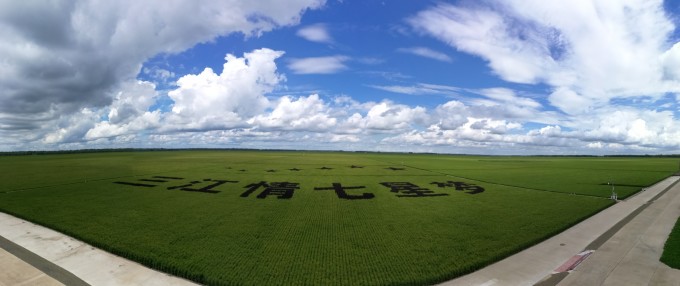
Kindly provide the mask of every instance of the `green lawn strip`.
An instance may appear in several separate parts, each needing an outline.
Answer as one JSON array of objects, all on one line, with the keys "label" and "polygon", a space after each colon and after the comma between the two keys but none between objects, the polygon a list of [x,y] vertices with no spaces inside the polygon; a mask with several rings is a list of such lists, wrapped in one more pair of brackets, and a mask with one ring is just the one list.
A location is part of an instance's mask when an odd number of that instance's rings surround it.
[{"label": "green lawn strip", "polygon": [[680,219],[678,219],[666,242],[664,246],[664,250],[660,259],[664,263],[669,266],[673,268],[680,269]]}]

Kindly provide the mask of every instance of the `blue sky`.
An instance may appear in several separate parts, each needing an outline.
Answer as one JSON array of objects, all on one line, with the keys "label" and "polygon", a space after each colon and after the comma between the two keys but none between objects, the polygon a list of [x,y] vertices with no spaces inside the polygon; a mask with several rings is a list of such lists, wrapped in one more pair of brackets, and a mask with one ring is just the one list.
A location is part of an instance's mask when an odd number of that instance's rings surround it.
[{"label": "blue sky", "polygon": [[[263,47],[287,52],[277,60],[279,71],[286,75],[288,90],[278,92],[282,94],[319,92],[321,96],[329,97],[346,94],[362,100],[380,101],[386,98],[406,104],[433,107],[442,102],[442,95],[428,94],[418,97],[381,90],[374,87],[422,83],[457,86],[469,88],[483,88],[496,85],[507,84],[493,76],[480,58],[456,51],[441,41],[422,35],[411,29],[406,21],[416,11],[424,9],[436,3],[432,1],[395,1],[389,2],[376,1],[328,2],[324,8],[306,12],[298,25],[284,27],[257,37],[247,37],[240,33],[218,38],[213,42],[199,44],[183,53],[171,55],[158,55],[144,64],[148,68],[164,68],[178,75],[201,72],[207,66],[219,72],[223,63],[224,53],[239,55]],[[291,60],[310,57],[346,57],[342,64],[346,67],[330,74],[298,74],[288,66]],[[326,41],[316,42],[305,39],[298,32],[307,29],[323,30],[330,38]],[[426,49],[444,55],[446,59],[433,59],[414,54],[411,50]],[[149,75],[141,74],[139,79],[154,80]]]},{"label": "blue sky", "polygon": [[288,1],[178,1],[171,5],[163,1],[117,1],[110,3],[76,0],[0,4],[0,34],[7,42],[0,44],[0,147],[3,151],[96,148],[263,148],[426,152],[489,154],[680,154],[680,30],[680,2],[639,0],[583,2],[543,1],[341,1],[302,0]]}]

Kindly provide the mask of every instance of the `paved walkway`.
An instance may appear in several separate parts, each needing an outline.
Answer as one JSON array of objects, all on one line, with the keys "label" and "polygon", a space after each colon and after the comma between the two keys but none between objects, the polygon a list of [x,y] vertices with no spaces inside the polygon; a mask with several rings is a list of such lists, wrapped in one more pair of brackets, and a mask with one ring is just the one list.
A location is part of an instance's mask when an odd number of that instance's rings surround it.
[{"label": "paved walkway", "polygon": [[[32,285],[36,284],[47,283],[47,285],[54,285],[55,281],[58,286],[62,284],[72,286],[89,286],[84,281],[66,270],[5,238],[0,236],[0,247],[4,255],[7,260],[0,260],[5,263],[10,263],[5,273],[8,275],[8,281],[10,285],[24,285],[27,283]],[[14,273],[10,275],[7,273]]]},{"label": "paved walkway", "polygon": [[558,285],[680,285],[680,270],[670,268],[659,261],[666,240],[680,214],[680,184],[676,184],[669,192],[656,200],[650,202],[645,209],[622,228],[599,248],[586,260],[562,280]]},{"label": "paved walkway", "polygon": [[[197,285],[186,280],[153,270],[142,265],[114,255],[52,230],[0,212],[0,236],[52,263],[66,270],[66,275],[71,272],[85,283],[71,282],[62,282],[67,285],[156,285],[160,286],[171,285]],[[61,281],[58,277],[65,274],[57,270],[53,272],[49,269],[40,269],[45,265],[36,264],[36,260],[27,259],[19,255],[6,253],[12,251],[1,251],[0,256],[0,285],[62,285],[57,280]],[[37,272],[48,273],[47,277]],[[8,250],[3,246],[1,250]]]},{"label": "paved walkway", "polygon": [[[550,276],[554,271],[562,266],[576,255],[589,248],[597,247],[608,240],[610,236],[618,231],[608,231],[615,227],[623,227],[626,223],[618,223],[636,212],[641,207],[679,180],[680,176],[672,176],[628,199],[608,208],[588,219],[561,233],[543,242],[473,273],[445,282],[440,285],[534,285]],[[668,194],[677,194],[680,190],[680,184],[676,184],[663,198],[662,202]],[[554,276],[556,283],[569,272]],[[678,215],[668,218],[674,221],[669,225],[672,227]],[[579,285],[601,285],[585,283]],[[665,241],[666,237],[656,238]],[[618,285],[634,285],[626,283]],[[664,234],[654,234],[658,236]]]},{"label": "paved walkway", "polygon": [[65,285],[51,277],[5,250],[0,248],[0,286],[16,286],[25,285],[58,286]]}]

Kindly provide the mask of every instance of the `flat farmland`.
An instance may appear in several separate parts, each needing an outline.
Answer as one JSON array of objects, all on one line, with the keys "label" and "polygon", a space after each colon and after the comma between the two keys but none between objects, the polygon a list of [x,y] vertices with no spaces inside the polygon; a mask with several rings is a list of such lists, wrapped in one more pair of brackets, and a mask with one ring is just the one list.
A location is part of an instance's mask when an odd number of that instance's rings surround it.
[{"label": "flat farmland", "polygon": [[677,159],[645,158],[495,157],[361,153],[231,151],[156,151],[10,156],[0,157],[0,210],[62,232],[111,252],[163,271],[209,285],[303,284],[362,285],[404,285],[437,283],[468,273],[517,252],[565,229],[611,205],[609,182],[613,182],[620,197],[625,197],[672,174],[677,168]]}]

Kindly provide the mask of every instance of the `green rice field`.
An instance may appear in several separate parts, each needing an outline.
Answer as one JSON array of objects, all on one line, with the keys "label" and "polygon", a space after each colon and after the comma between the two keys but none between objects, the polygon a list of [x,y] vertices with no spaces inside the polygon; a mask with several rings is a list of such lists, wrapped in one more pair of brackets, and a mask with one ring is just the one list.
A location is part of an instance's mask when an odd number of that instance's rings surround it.
[{"label": "green rice field", "polygon": [[0,210],[54,229],[111,252],[160,270],[208,285],[417,285],[437,283],[471,272],[541,241],[610,206],[611,183],[621,199],[676,172],[678,159],[662,158],[584,157],[502,157],[322,152],[255,151],[218,151],[196,150],[0,156]]}]

